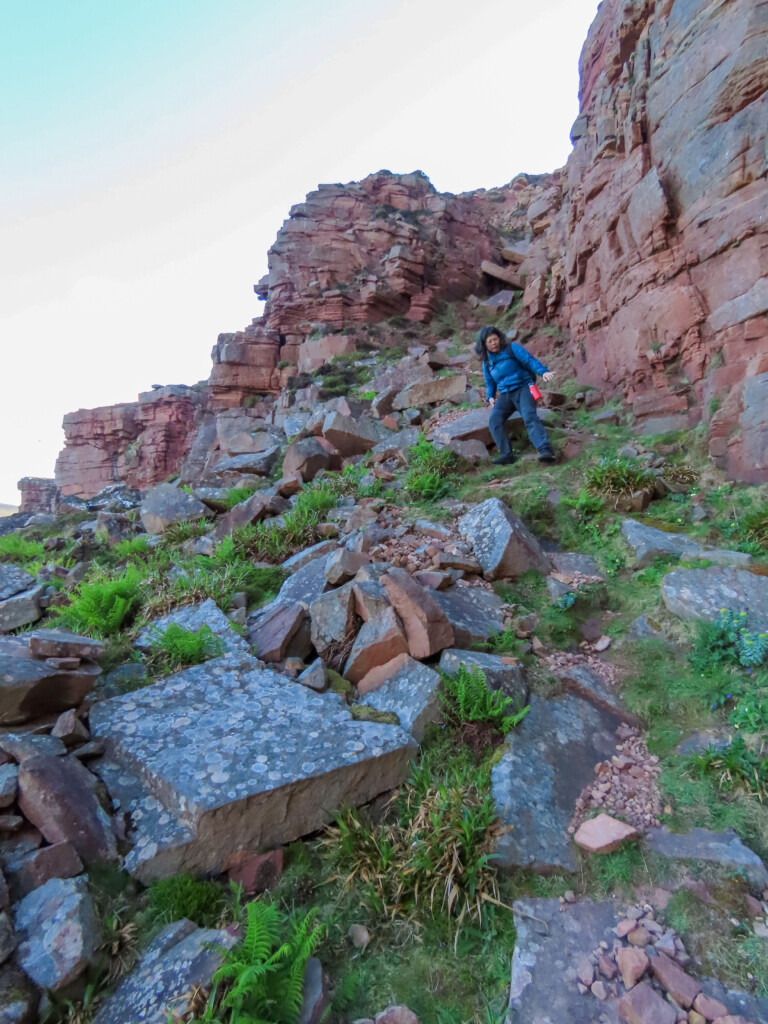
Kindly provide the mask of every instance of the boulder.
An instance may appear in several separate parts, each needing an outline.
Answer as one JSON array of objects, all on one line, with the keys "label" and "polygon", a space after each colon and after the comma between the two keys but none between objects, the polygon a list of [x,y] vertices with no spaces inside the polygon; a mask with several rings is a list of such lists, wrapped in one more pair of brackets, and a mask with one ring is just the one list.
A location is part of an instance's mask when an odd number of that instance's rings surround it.
[{"label": "boulder", "polygon": [[394,712],[397,716],[401,727],[410,733],[419,743],[422,739],[427,722],[441,722],[441,711],[439,698],[440,676],[435,670],[405,655],[399,659],[397,670],[378,686],[367,692],[360,704],[382,712]]},{"label": "boulder", "polygon": [[594,766],[615,753],[615,732],[620,722],[618,716],[572,696],[547,701],[534,695],[530,699],[530,710],[522,722],[507,738],[501,759],[492,769],[492,793],[502,824],[513,828],[499,839],[495,864],[501,869],[524,867],[543,872],[577,870],[577,861],[567,830],[574,812],[575,803],[583,788],[594,780]]},{"label": "boulder", "polygon": [[95,766],[123,813],[130,815],[134,845],[125,860],[126,869],[144,881],[182,871],[219,874],[237,851],[278,847],[323,827],[339,807],[361,805],[402,783],[416,747],[411,737],[396,726],[355,721],[341,698],[333,693],[317,693],[259,665],[253,658],[224,657],[183,671],[137,693],[101,702],[91,709],[91,734],[106,741],[105,759]]},{"label": "boulder", "polygon": [[373,463],[379,463],[394,458],[398,459],[406,465],[408,461],[408,450],[417,444],[420,432],[417,427],[409,427],[394,434],[381,441],[372,448]]},{"label": "boulder", "polygon": [[394,411],[406,410],[410,408],[419,408],[426,405],[436,404],[452,397],[463,395],[467,386],[467,378],[458,374],[453,376],[436,377],[431,380],[417,381],[409,384],[394,397],[393,404]]},{"label": "boulder", "polygon": [[314,601],[309,608],[311,620],[311,640],[318,654],[323,657],[348,641],[355,629],[354,594],[351,582],[341,587],[323,594]]},{"label": "boulder", "polygon": [[67,879],[52,879],[26,896],[16,905],[14,915],[16,929],[19,934],[18,962],[30,979],[39,987],[56,992],[78,978],[95,959],[101,935],[85,876]]},{"label": "boulder", "polygon": [[336,540],[323,540],[298,552],[284,561],[281,567],[286,573],[293,574],[309,563],[328,554],[338,547]]},{"label": "boulder", "polygon": [[665,828],[651,830],[646,837],[646,841],[652,852],[677,860],[699,861],[717,864],[729,871],[741,873],[755,890],[760,891],[768,887],[768,869],[757,854],[745,845],[734,831],[730,830],[719,833],[700,828],[694,828],[685,833],[674,833]]},{"label": "boulder", "polygon": [[483,569],[486,578],[493,580],[508,577],[516,577],[530,569],[536,569],[546,574],[550,567],[549,560],[536,539],[520,519],[500,499],[492,498],[482,502],[460,518],[458,525],[460,534],[472,543],[474,553]]},{"label": "boulder", "polygon": [[516,938],[512,969],[507,1021],[511,1024],[551,1021],[560,1024],[618,1024],[619,1019],[613,999],[599,1004],[594,998],[580,994],[576,982],[582,962],[604,941],[611,943],[614,938],[612,928],[616,922],[616,909],[610,901],[599,903],[584,899],[572,904],[562,903],[557,899],[531,899],[514,901],[513,907]]},{"label": "boulder", "polygon": [[701,545],[685,535],[659,530],[631,519],[627,519],[622,522],[622,534],[635,555],[632,568],[638,569],[652,564],[655,559],[661,557],[675,557],[689,559],[702,559],[720,565],[727,565],[744,568],[752,562],[750,554],[724,549],[718,549]]},{"label": "boulder", "polygon": [[388,432],[379,422],[364,417],[354,418],[338,412],[330,412],[323,421],[322,434],[338,451],[344,458],[365,453],[371,450]]},{"label": "boulder", "polygon": [[38,620],[42,614],[40,604],[45,588],[41,585],[16,593],[0,602],[0,634],[13,631]]},{"label": "boulder", "polygon": [[388,573],[381,577],[381,582],[392,606],[401,619],[410,654],[415,658],[426,658],[454,644],[454,632],[446,615],[436,600],[437,591],[429,591],[416,582],[410,574],[401,569],[390,569]]},{"label": "boulder", "polygon": [[434,599],[441,609],[453,629],[455,645],[462,647],[471,647],[489,639],[492,635],[503,631],[504,623],[502,612],[502,601],[495,593],[479,588],[454,586],[444,590],[438,589],[431,592]]},{"label": "boulder", "polygon": [[40,756],[24,761],[20,767],[18,779],[19,792],[18,803],[27,820],[37,827],[49,843],[69,842],[85,862],[113,860],[117,857],[116,844],[109,817],[102,808],[94,790],[95,778],[78,760],[51,756]]},{"label": "boulder", "polygon": [[490,690],[500,691],[517,702],[519,707],[526,706],[529,690],[523,665],[514,658],[461,649],[452,648],[443,650],[439,664],[440,670],[450,675],[455,675],[463,663],[470,669],[478,668],[482,671]]},{"label": "boulder", "polygon": [[8,963],[0,967],[0,1024],[32,1024],[37,1018],[38,993],[30,983],[25,974],[12,964]]},{"label": "boulder", "polygon": [[237,527],[259,522],[268,517],[278,515],[289,510],[290,504],[287,499],[277,493],[275,489],[258,490],[244,501],[239,503],[227,511],[216,524],[213,535],[218,540],[231,535]]},{"label": "boulder", "polygon": [[83,870],[83,864],[77,852],[71,843],[63,841],[33,851],[26,855],[10,875],[15,888],[22,896],[43,885],[53,878],[68,878],[78,876]]},{"label": "boulder", "polygon": [[325,575],[325,567],[329,557],[328,550],[336,551],[336,542],[321,542],[325,550],[317,557],[307,562],[293,572],[283,584],[278,595],[278,600],[284,603],[289,601],[298,602],[308,608],[313,602],[329,589],[329,585]]},{"label": "boulder", "polygon": [[140,508],[140,517],[145,530],[150,534],[161,534],[172,524],[177,522],[204,519],[209,513],[208,508],[194,496],[171,484],[162,483],[151,488],[144,494]]},{"label": "boulder", "polygon": [[0,603],[14,596],[30,589],[35,586],[35,577],[21,567],[10,564],[0,564]]},{"label": "boulder", "polygon": [[222,963],[224,951],[233,947],[238,939],[227,931],[199,928],[190,920],[181,920],[165,926],[148,945],[135,969],[121,981],[116,990],[101,1006],[93,1019],[93,1024],[132,1024],[139,1021],[143,1024],[165,1024],[175,1016],[182,1017],[196,1009],[196,993],[210,987],[212,976]]},{"label": "boulder", "polygon": [[325,564],[325,578],[330,585],[335,586],[345,583],[352,579],[363,565],[367,564],[370,560],[367,554],[343,548],[338,548],[327,557]]},{"label": "boulder", "polygon": [[139,632],[133,645],[140,651],[150,651],[155,638],[164,633],[172,623],[192,632],[197,632],[205,625],[223,642],[224,650],[231,652],[239,651],[245,653],[251,653],[245,640],[233,629],[229,620],[212,599],[208,598],[201,603],[183,606],[166,615],[155,620]]},{"label": "boulder", "polygon": [[30,653],[34,656],[40,658],[78,658],[99,662],[104,655],[105,649],[103,642],[89,637],[76,635],[62,630],[48,629],[37,629],[27,634]]},{"label": "boulder", "polygon": [[217,476],[230,473],[245,474],[260,476],[268,476],[275,467],[280,451],[279,445],[274,445],[262,451],[258,452],[237,455],[223,459],[216,464],[215,471]]},{"label": "boulder", "polygon": [[747,615],[748,628],[756,633],[768,630],[768,577],[732,568],[714,568],[676,570],[663,577],[661,588],[662,598],[669,611],[686,619],[701,619],[713,621],[719,617],[721,610],[726,609],[736,612],[745,611]]},{"label": "boulder", "polygon": [[278,598],[249,619],[248,640],[261,660],[267,662],[279,662],[288,656],[291,644],[307,616],[307,608],[298,602],[285,601]]},{"label": "boulder", "polygon": [[79,706],[92,689],[101,673],[100,666],[93,664],[81,664],[78,668],[70,670],[60,669],[44,661],[37,661],[32,658],[7,654],[0,647],[0,725],[16,725],[46,715],[60,712]]},{"label": "boulder", "polygon": [[328,468],[331,458],[324,446],[315,438],[311,437],[294,443],[287,448],[284,459],[282,471],[285,477],[298,476],[305,482],[312,481],[320,470]]},{"label": "boulder", "polygon": [[43,756],[64,757],[68,751],[61,740],[50,735],[30,733],[11,733],[7,732],[0,734],[0,751],[21,764],[33,758]]},{"label": "boulder", "polygon": [[386,607],[379,615],[364,622],[355,640],[344,668],[344,677],[356,684],[372,669],[383,664],[400,654],[407,653],[408,645],[399,620],[395,612],[391,607]]}]

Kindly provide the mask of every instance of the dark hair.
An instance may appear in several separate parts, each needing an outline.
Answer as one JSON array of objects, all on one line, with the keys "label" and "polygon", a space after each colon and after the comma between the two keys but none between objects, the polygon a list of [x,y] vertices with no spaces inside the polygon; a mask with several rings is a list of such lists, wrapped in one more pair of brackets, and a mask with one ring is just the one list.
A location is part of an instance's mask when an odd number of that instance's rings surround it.
[{"label": "dark hair", "polygon": [[476,354],[486,361],[488,354],[486,344],[488,338],[493,335],[498,335],[500,342],[500,348],[502,349],[507,346],[508,342],[503,332],[498,327],[486,325],[480,329],[476,338],[475,347]]}]

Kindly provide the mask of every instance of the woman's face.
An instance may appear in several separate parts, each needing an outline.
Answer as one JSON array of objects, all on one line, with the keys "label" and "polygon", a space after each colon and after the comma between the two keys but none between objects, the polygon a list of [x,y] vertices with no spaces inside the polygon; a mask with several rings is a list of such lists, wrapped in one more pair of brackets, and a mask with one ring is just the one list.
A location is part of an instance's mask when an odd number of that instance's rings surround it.
[{"label": "woman's face", "polygon": [[490,334],[486,340],[486,347],[488,351],[494,354],[498,353],[500,351],[501,343],[499,336],[496,334]]}]

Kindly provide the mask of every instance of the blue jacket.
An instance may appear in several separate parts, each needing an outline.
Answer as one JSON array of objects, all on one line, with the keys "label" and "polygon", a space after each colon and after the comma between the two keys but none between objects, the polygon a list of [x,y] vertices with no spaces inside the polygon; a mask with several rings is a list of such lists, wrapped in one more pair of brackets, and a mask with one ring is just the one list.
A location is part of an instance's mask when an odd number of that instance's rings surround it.
[{"label": "blue jacket", "polygon": [[486,386],[487,399],[495,397],[497,391],[506,392],[534,383],[537,375],[542,375],[549,370],[518,343],[510,343],[497,354],[487,352],[487,358],[483,362],[483,370]]}]

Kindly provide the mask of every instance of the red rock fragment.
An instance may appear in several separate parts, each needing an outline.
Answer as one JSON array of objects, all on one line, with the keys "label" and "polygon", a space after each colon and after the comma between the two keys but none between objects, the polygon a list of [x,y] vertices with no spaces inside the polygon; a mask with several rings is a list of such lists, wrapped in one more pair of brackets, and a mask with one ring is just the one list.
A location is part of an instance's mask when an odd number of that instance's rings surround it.
[{"label": "red rock fragment", "polygon": [[619,1001],[618,1008],[620,1018],[627,1024],[676,1024],[676,1014],[672,1006],[668,1003],[645,981],[636,986]]},{"label": "red rock fragment", "polygon": [[624,985],[627,989],[633,988],[645,972],[649,963],[648,957],[643,950],[623,947],[617,952],[617,963]]},{"label": "red rock fragment", "polygon": [[574,837],[576,844],[591,853],[600,854],[612,852],[617,849],[623,841],[636,839],[640,836],[636,829],[604,813],[582,823]]},{"label": "red rock fragment", "polygon": [[255,855],[242,851],[233,856],[228,863],[227,869],[229,880],[242,885],[245,892],[250,895],[255,895],[274,888],[282,875],[284,864],[284,849],[280,847],[266,853]]}]

